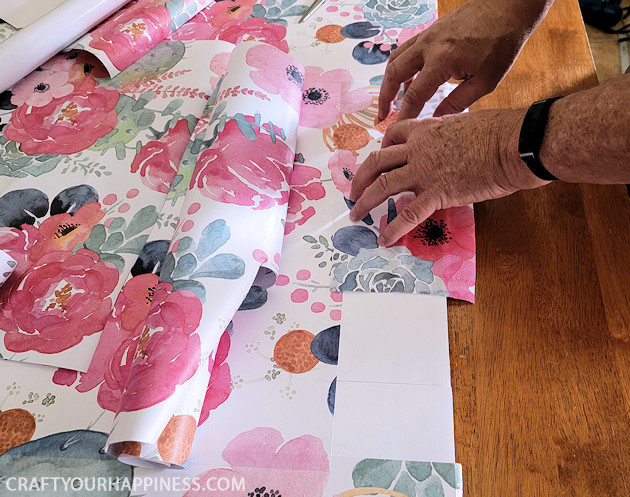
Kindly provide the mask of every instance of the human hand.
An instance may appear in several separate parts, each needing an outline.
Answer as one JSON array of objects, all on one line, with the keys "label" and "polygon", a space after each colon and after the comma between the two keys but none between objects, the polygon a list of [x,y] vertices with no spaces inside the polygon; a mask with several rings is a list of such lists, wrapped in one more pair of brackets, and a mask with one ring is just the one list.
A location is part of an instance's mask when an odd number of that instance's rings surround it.
[{"label": "human hand", "polygon": [[353,180],[349,199],[356,203],[350,214],[351,221],[363,219],[371,210],[391,196],[406,191],[414,192],[416,196],[381,233],[378,243],[383,246],[391,245],[430,216],[434,211],[505,196],[522,189],[534,188],[549,183],[534,176],[518,155],[518,140],[525,109],[511,110],[486,110],[422,120],[411,119],[397,122],[389,126],[384,137],[382,150],[371,153],[359,168]]},{"label": "human hand", "polygon": [[537,0],[515,4],[511,1],[491,2],[484,0],[471,0],[452,13],[438,20],[430,27],[404,43],[392,52],[384,76],[379,97],[379,116],[381,120],[387,117],[403,82],[405,91],[399,120],[417,117],[425,104],[435,93],[439,86],[451,78],[464,81],[435,109],[435,117],[462,111],[478,99],[494,89],[512,66],[522,47],[545,11],[545,5],[552,2]]}]

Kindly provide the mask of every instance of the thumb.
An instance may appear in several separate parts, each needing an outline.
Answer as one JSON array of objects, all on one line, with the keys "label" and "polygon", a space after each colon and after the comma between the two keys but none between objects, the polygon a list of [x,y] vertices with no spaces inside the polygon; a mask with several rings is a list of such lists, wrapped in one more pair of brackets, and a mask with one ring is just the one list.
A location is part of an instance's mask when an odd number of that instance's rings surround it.
[{"label": "thumb", "polygon": [[434,113],[434,117],[440,117],[444,115],[459,113],[467,108],[480,98],[493,90],[495,86],[487,83],[484,80],[476,78],[474,76],[460,84],[439,104]]}]

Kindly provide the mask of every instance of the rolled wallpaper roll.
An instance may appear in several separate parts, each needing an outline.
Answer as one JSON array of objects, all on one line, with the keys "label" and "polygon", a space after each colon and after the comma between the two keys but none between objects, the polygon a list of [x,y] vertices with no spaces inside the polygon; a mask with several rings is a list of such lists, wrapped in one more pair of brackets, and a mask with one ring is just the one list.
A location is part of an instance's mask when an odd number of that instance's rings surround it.
[{"label": "rolled wallpaper roll", "polygon": [[131,365],[108,444],[108,452],[131,464],[181,466],[188,458],[214,364],[220,362],[220,340],[235,313],[254,285],[268,286],[277,274],[287,210],[297,134],[304,68],[293,58],[273,46],[247,41],[237,46],[232,53],[218,89],[210,122],[204,141],[207,147],[199,156],[169,253],[166,257],[139,343]]},{"label": "rolled wallpaper roll", "polygon": [[62,50],[109,16],[126,4],[130,0],[67,0],[66,2],[3,42],[0,46],[0,92],[5,91],[40,65],[58,52]]}]

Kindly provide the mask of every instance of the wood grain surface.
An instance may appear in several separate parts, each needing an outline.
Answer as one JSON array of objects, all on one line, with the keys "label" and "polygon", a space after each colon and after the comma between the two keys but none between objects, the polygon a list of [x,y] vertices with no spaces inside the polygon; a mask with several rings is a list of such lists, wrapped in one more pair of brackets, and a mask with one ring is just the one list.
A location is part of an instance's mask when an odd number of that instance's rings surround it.
[{"label": "wood grain surface", "polygon": [[[575,185],[558,182],[543,188],[476,205],[477,255],[476,303],[449,302],[449,321],[457,460],[463,465],[465,495],[478,497],[529,496],[584,496],[629,497],[630,489],[630,201],[624,186]],[[511,72],[493,93],[480,101],[472,108],[525,107],[542,98],[570,93],[598,84],[577,0],[557,0],[544,21],[532,36]],[[463,4],[465,0],[438,0],[440,17]]]}]

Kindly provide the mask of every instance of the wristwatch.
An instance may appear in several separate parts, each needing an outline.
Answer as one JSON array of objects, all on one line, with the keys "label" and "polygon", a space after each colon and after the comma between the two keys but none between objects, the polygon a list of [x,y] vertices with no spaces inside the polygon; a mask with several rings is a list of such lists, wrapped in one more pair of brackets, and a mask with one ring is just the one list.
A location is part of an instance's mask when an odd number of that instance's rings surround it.
[{"label": "wristwatch", "polygon": [[549,181],[559,179],[546,169],[539,159],[539,154],[543,139],[548,119],[550,107],[557,100],[562,97],[555,97],[536,102],[530,106],[523,121],[520,132],[518,149],[520,157],[527,165],[533,174],[541,179]]}]

